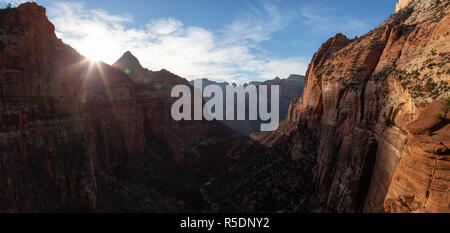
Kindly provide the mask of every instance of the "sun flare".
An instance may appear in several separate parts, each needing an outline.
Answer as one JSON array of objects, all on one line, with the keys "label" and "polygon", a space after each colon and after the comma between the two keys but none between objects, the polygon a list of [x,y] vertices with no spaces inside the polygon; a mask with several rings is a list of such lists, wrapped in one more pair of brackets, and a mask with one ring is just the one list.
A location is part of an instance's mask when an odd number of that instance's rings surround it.
[{"label": "sun flare", "polygon": [[88,59],[93,62],[110,62],[112,56],[113,57],[114,57],[110,48],[104,44],[98,41],[87,41],[82,44],[79,49],[79,52]]}]

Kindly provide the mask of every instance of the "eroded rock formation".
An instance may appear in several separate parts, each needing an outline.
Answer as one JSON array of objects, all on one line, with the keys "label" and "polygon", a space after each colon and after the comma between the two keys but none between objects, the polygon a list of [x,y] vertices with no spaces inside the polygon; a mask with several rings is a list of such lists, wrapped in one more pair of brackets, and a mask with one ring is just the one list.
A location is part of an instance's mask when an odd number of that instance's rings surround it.
[{"label": "eroded rock formation", "polygon": [[[307,72],[303,98],[292,101],[287,118],[278,131],[261,135],[257,138],[268,147],[264,150],[216,122],[175,122],[171,120],[169,90],[173,86],[187,81],[165,70],[154,72],[143,68],[131,53],[127,53],[112,67],[102,63],[91,63],[56,37],[53,26],[45,17],[45,9],[34,3],[24,3],[17,8],[0,10],[0,212],[140,211],[153,212],[199,211],[206,207],[203,197],[210,205],[212,211],[238,212],[450,212],[450,153],[449,149],[450,45],[450,2],[435,0],[412,0],[379,26],[362,37],[351,40],[339,33],[323,44],[313,58]],[[215,176],[201,191],[201,185]]]},{"label": "eroded rock formation", "polygon": [[167,88],[187,81],[167,71],[151,72],[140,67],[139,61],[128,53],[118,62],[130,69],[125,72],[100,62],[95,64],[86,59],[55,36],[54,27],[45,16],[45,9],[34,3],[24,3],[17,8],[0,10],[0,208],[0,212],[47,212],[122,211],[169,212],[199,210],[204,206],[199,187],[213,175],[217,175],[236,160],[240,146],[246,147],[247,140],[239,138],[229,129],[215,122],[174,122],[170,116],[171,100]]},{"label": "eroded rock formation", "polygon": [[395,8],[395,12],[397,12],[403,9],[408,6],[408,4],[412,1],[414,0],[398,0],[398,1]]},{"label": "eroded rock formation", "polygon": [[[448,42],[450,38],[450,3],[446,1],[427,1],[413,0],[406,6],[404,1],[400,2],[401,9],[379,26],[362,37],[351,40],[339,33],[323,44],[313,58],[308,68],[303,98],[292,103],[288,119],[281,130],[263,135],[258,140],[273,148],[269,155],[276,154],[274,161],[285,161],[289,156],[293,164],[304,164],[298,167],[297,187],[301,194],[277,188],[278,192],[274,198],[299,194],[300,200],[309,199],[296,208],[286,205],[282,211],[357,212],[450,212],[449,171],[450,153],[448,145],[448,115],[440,116],[438,121],[432,117],[440,112],[432,107],[450,96],[450,46]],[[262,161],[260,165],[246,165],[257,171],[270,173],[264,176],[271,181],[260,185],[256,189],[236,194],[249,199],[249,203],[260,207],[259,211],[274,211],[259,205],[267,200],[260,197],[264,191],[273,188],[272,184],[290,185],[291,181],[269,179],[277,176],[281,171]],[[228,210],[220,199],[224,197],[221,192],[216,192],[211,187],[211,198],[216,205]],[[228,174],[226,178],[210,185],[234,185],[228,178],[234,175]],[[246,178],[245,185],[259,184],[260,176]],[[282,203],[272,199],[281,209]],[[242,180],[235,185],[242,186]]]},{"label": "eroded rock formation", "polygon": [[387,212],[449,212],[450,204],[449,196],[450,170],[449,168],[450,164],[450,126],[448,122],[449,117],[444,117],[441,112],[441,104],[438,100],[424,108],[415,121],[411,122],[407,127],[407,142],[402,153],[400,161],[396,169],[390,185],[389,191],[385,200],[384,207]]}]

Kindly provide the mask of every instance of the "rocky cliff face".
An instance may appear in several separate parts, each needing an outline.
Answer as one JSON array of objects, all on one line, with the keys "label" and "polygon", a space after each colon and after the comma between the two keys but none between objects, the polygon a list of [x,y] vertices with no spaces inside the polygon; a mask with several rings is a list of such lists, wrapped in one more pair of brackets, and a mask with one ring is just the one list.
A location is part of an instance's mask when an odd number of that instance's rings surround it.
[{"label": "rocky cliff face", "polygon": [[408,4],[412,1],[414,0],[398,0],[397,5],[396,3],[395,11],[396,13],[401,10],[408,6]]},{"label": "rocky cliff face", "polygon": [[[0,10],[0,208],[0,212],[121,211],[173,212],[177,211],[200,210],[204,204],[200,194],[200,185],[208,180],[209,176],[219,173],[235,160],[230,154],[242,144],[231,130],[213,122],[179,123],[172,120],[169,107],[172,100],[168,97],[167,88],[175,83],[188,82],[183,79],[166,71],[155,72],[145,71],[129,52],[122,61],[131,68],[125,72],[102,63],[91,63],[56,37],[53,26],[45,16],[45,9],[34,3],[24,3],[17,8]],[[133,72],[140,72],[138,78]],[[241,140],[247,148],[246,140]]]},{"label": "rocky cliff face", "polygon": [[[288,121],[284,123],[287,127],[258,139],[272,147],[272,153],[276,153],[278,160],[286,161],[286,155],[290,157],[293,164],[302,163],[304,167],[299,167],[297,189],[301,191],[301,200],[308,199],[299,210],[327,212],[450,212],[449,176],[448,115],[433,116],[440,113],[437,106],[450,95],[449,83],[450,79],[450,46],[448,42],[450,38],[450,3],[446,1],[426,1],[414,0],[372,31],[360,38],[351,40],[340,33],[324,43],[313,58],[307,72],[303,98],[291,104]],[[267,177],[277,176],[282,168],[268,168],[269,164],[264,162],[259,166],[252,169],[270,173]],[[260,193],[276,182],[289,186],[288,180],[272,180],[258,188]],[[250,196],[250,202],[263,203],[263,199],[254,194],[242,192],[241,196]],[[247,184],[259,184],[260,178],[252,180],[248,177]],[[286,190],[279,196],[287,196],[296,194]],[[291,206],[285,205],[284,211],[292,211]],[[216,195],[221,197],[221,191]],[[220,206],[221,201],[216,199]]]},{"label": "rocky cliff face", "polygon": [[[389,190],[384,203],[385,210],[388,212],[449,212],[450,205],[449,192],[449,167],[450,125],[448,124],[449,114],[445,117],[441,110],[443,106],[437,101],[430,104],[420,112],[416,120],[411,123],[407,126],[407,142],[402,153],[400,161],[392,178]],[[450,97],[446,102],[447,110],[450,106]]]},{"label": "rocky cliff face", "polygon": [[[432,178],[434,168],[443,173],[449,172],[445,168],[449,153],[448,149],[442,148],[442,158],[436,153],[427,155],[421,152],[413,153],[418,156],[430,156],[440,163],[422,164],[418,158],[411,170],[403,171],[411,149],[418,141],[413,141],[407,126],[419,117],[420,112],[433,101],[449,97],[449,70],[450,48],[448,42],[450,30],[449,3],[440,1],[413,1],[405,8],[398,12],[378,27],[361,38],[351,41],[339,34],[323,45],[315,55],[309,68],[303,101],[297,104],[298,120],[306,124],[306,128],[299,135],[307,132],[318,141],[317,150],[317,164],[312,173],[314,181],[322,201],[326,207],[338,212],[357,211],[391,211],[390,203],[400,204],[402,199],[413,199],[425,196],[438,199],[427,202],[421,200],[414,211],[449,211],[448,177],[442,176],[440,180]],[[393,186],[397,182],[392,175],[405,172],[410,174],[402,177],[405,186],[410,187],[392,195]],[[294,158],[301,158],[306,154],[295,149],[291,153]],[[383,208],[385,198],[388,204]],[[418,173],[423,173],[419,181]],[[306,139],[301,135],[299,141]],[[428,189],[429,194],[421,192]],[[418,186],[411,187],[412,182]],[[437,129],[429,128],[430,132]]]},{"label": "rocky cliff face", "polygon": [[[205,120],[201,121],[176,121],[172,119],[171,112],[172,105],[177,99],[170,97],[172,87],[182,84],[190,86],[187,80],[165,70],[154,72],[140,66],[138,60],[130,52],[126,52],[113,66],[127,73],[135,81],[136,85],[137,100],[143,112],[145,133],[150,141],[162,141],[169,146],[172,152],[171,158],[184,166],[191,166],[191,169],[198,170],[205,170],[204,173],[212,175],[216,175],[230,164],[230,159],[239,159],[238,152],[241,148],[246,148],[247,144],[248,138],[239,136],[230,129],[215,121],[209,122]],[[214,151],[210,150],[214,147]]]},{"label": "rocky cliff face", "polygon": [[0,142],[1,151],[0,210],[9,212],[70,209],[75,210],[93,210],[99,208],[102,196],[96,175],[103,170],[112,170],[127,163],[131,156],[145,152],[145,136],[139,128],[143,127],[136,100],[132,80],[118,71],[104,64],[91,64],[72,49],[56,38],[53,25],[46,20],[45,9],[32,3],[26,3],[16,9],[4,10],[0,13],[1,22],[0,37],[2,46],[0,54],[1,80],[1,125]]},{"label": "rocky cliff face", "polygon": [[0,212],[136,211],[155,212],[198,211],[206,207],[200,192],[201,184],[211,177],[217,177],[202,188],[201,193],[214,211],[235,212],[450,212],[450,153],[449,149],[450,67],[450,32],[449,1],[414,0],[362,38],[351,40],[340,33],[324,43],[314,56],[308,69],[303,97],[292,102],[287,118],[278,131],[264,135],[260,141],[268,146],[265,150],[236,135],[229,129],[215,122],[173,122],[169,112],[172,100],[168,98],[170,87],[187,81],[165,70],[154,72],[144,69],[131,53],[127,53],[112,67],[102,63],[92,63],[55,37],[53,25],[45,18],[45,9],[34,3],[21,4],[17,9],[0,10]]}]

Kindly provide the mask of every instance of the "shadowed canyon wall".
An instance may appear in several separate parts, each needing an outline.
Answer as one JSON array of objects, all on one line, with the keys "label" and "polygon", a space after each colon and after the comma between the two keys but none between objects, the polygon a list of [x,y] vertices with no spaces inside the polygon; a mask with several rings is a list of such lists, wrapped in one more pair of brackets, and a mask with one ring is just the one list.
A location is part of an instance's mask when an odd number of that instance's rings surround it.
[{"label": "shadowed canyon wall", "polygon": [[[248,209],[264,205],[268,199],[257,194],[274,188],[272,183],[278,183],[273,201],[279,208],[275,210],[260,207],[259,211],[354,212],[450,212],[450,169],[448,114],[440,112],[441,102],[450,96],[450,46],[448,42],[450,38],[450,3],[446,1],[412,0],[408,5],[404,2],[399,3],[402,7],[386,21],[362,37],[351,40],[341,34],[337,34],[322,45],[312,59],[307,72],[303,97],[291,103],[290,112],[278,131],[261,135],[256,139],[271,148],[270,155],[287,165],[288,156],[292,164],[302,164],[298,168],[297,186],[298,194],[293,190],[281,190],[280,186],[285,187],[293,183],[289,180],[274,180],[260,185],[261,176],[246,178],[245,185],[259,184],[254,190],[235,193],[252,205]],[[228,202],[219,200],[225,197],[222,190],[218,192],[213,189],[221,185],[242,187],[242,182],[229,182],[229,175],[212,185],[210,199],[214,201],[219,210],[228,211]],[[260,161],[240,166],[269,173],[266,178],[279,176],[281,167],[272,168],[267,161]],[[297,200],[308,200],[299,203],[302,208],[283,205],[281,199],[291,195],[298,195]],[[291,176],[282,179],[296,179]]]},{"label": "shadowed canyon wall", "polygon": [[[247,139],[237,135],[231,130],[215,122],[174,122],[169,114],[172,100],[167,89],[176,84],[187,84],[187,81],[167,71],[152,72],[142,69],[132,71],[152,74],[145,76],[127,75],[123,71],[100,62],[94,63],[83,57],[55,36],[54,27],[45,16],[45,9],[34,3],[24,3],[17,8],[0,10],[0,212],[134,211],[168,212],[199,210],[204,206],[199,187],[212,176],[219,174],[236,161],[240,146],[247,148]],[[124,59],[131,64],[140,63],[128,52]]]},{"label": "shadowed canyon wall", "polygon": [[450,64],[450,2],[440,0],[412,0],[400,2],[395,14],[366,35],[352,40],[339,33],[322,45],[314,56],[307,70],[303,97],[291,102],[286,121],[281,123],[279,130],[255,136],[265,149],[217,122],[174,122],[169,115],[174,99],[169,98],[171,86],[189,82],[165,70],[155,72],[143,68],[129,51],[112,66],[87,60],[55,36],[53,26],[45,16],[45,9],[34,3],[25,3],[14,9],[0,10],[0,212],[83,212],[88,211],[125,212],[187,212],[207,210],[217,212],[450,212],[450,153],[449,146]]}]

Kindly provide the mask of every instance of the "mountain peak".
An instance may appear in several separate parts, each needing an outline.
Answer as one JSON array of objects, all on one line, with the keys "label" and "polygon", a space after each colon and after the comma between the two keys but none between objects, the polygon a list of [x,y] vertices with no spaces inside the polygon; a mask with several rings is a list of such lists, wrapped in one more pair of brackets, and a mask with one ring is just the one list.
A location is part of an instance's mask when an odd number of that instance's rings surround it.
[{"label": "mountain peak", "polygon": [[12,28],[18,24],[25,25],[31,30],[33,30],[38,34],[45,35],[53,35],[55,30],[54,25],[50,22],[46,16],[46,9],[34,2],[27,2],[20,4],[17,8],[12,8],[0,9],[0,13],[2,14],[2,20],[1,18],[2,25],[11,25]]},{"label": "mountain peak", "polygon": [[20,4],[17,8],[20,10],[25,10],[29,12],[37,12],[37,13],[45,15],[46,11],[47,10],[43,7],[39,5],[35,2],[27,2]]},{"label": "mountain peak", "polygon": [[122,56],[133,57],[137,59],[130,51],[126,51]]},{"label": "mountain peak", "polygon": [[305,76],[302,75],[292,74],[286,79],[290,81],[293,80],[291,81],[296,80],[303,80],[304,82]]},{"label": "mountain peak", "polygon": [[127,69],[132,70],[141,69],[143,68],[140,63],[138,59],[129,51],[128,51],[124,53],[120,59],[116,61],[113,65],[115,67],[123,70]]}]

